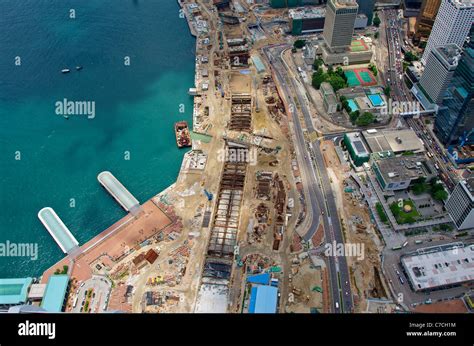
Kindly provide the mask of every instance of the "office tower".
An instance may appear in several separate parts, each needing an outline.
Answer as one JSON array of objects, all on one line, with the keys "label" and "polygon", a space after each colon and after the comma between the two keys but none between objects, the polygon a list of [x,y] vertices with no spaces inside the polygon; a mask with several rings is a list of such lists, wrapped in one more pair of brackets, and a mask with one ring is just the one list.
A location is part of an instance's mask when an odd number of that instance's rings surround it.
[{"label": "office tower", "polygon": [[458,230],[462,230],[474,228],[474,177],[471,177],[466,180],[458,183],[448,199],[446,203],[446,207]]},{"label": "office tower", "polygon": [[431,102],[437,104],[441,104],[445,93],[457,67],[461,56],[461,48],[454,44],[449,44],[447,45],[437,47],[432,50],[428,58],[426,67],[420,81],[420,85],[425,95],[428,96]]},{"label": "office tower", "polygon": [[318,32],[322,31],[324,27],[326,11],[324,7],[310,7],[312,8],[307,8],[289,9],[289,24],[292,35],[299,35],[307,33]]},{"label": "office tower", "polygon": [[415,36],[418,41],[423,38],[427,38],[430,34],[434,24],[439,8],[441,4],[441,0],[424,0],[419,14],[417,20],[415,31]]},{"label": "office tower", "polygon": [[436,47],[445,45],[451,43],[463,46],[474,19],[474,2],[471,0],[443,0],[440,7],[423,56],[421,60],[423,64],[426,64],[431,51]]},{"label": "office tower", "polygon": [[[474,142],[474,43],[474,39],[466,44],[460,61],[445,94],[442,105],[438,111],[435,121],[435,125],[434,129],[440,141],[447,145],[458,143],[462,145],[466,142]],[[474,37],[474,24],[471,29],[471,37]]]},{"label": "office tower", "polygon": [[357,16],[358,8],[358,3],[354,0],[329,0],[326,11],[326,17],[323,34],[325,42],[329,49],[333,53],[344,52],[351,44],[355,21]]},{"label": "office tower", "polygon": [[359,4],[359,9],[358,13],[360,14],[364,14],[367,16],[368,20],[368,25],[371,25],[373,20],[373,16],[375,4],[376,0],[357,0],[358,6]]}]

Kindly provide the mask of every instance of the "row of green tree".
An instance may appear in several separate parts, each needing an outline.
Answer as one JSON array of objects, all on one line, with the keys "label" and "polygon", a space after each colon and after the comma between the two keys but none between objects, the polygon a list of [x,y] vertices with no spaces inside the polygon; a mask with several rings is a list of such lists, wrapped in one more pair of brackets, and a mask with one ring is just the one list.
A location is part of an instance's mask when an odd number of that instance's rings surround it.
[{"label": "row of green tree", "polygon": [[[313,74],[312,79],[312,83],[313,87],[319,90],[322,83],[325,82],[329,83],[333,87],[334,91],[338,91],[340,89],[347,87],[347,78],[344,73],[343,68],[339,67],[335,70],[331,67],[328,68],[327,72],[323,71],[322,67],[318,67],[316,71]],[[314,64],[317,64],[316,60]]]},{"label": "row of green tree", "polygon": [[423,177],[417,180],[417,182],[413,184],[412,188],[412,192],[416,195],[420,195],[424,193],[430,193],[433,199],[440,202],[445,200],[448,198],[448,194],[441,183],[439,183],[437,177],[432,178],[429,182],[426,182],[426,179]]}]

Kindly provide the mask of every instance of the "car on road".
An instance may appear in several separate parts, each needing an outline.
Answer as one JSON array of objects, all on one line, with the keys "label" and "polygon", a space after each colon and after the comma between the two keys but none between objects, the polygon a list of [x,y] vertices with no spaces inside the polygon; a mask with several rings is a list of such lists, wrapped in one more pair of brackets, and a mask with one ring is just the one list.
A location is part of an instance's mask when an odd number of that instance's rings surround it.
[{"label": "car on road", "polygon": [[400,272],[397,270],[396,269],[396,273],[399,277],[400,276]]},{"label": "car on road", "polygon": [[399,280],[402,285],[404,284],[404,281],[402,277],[400,276],[399,275]]}]

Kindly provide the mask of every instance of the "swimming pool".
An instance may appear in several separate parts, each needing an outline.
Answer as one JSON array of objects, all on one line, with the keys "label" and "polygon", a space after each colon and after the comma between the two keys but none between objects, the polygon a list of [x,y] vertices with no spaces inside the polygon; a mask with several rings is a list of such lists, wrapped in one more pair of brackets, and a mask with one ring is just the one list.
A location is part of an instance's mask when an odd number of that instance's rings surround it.
[{"label": "swimming pool", "polygon": [[350,108],[351,108],[351,112],[353,112],[359,110],[359,108],[353,99],[349,99],[347,100]]},{"label": "swimming pool", "polygon": [[368,95],[368,97],[370,101],[374,107],[379,107],[384,105],[385,104],[380,94],[371,94],[373,95]]}]

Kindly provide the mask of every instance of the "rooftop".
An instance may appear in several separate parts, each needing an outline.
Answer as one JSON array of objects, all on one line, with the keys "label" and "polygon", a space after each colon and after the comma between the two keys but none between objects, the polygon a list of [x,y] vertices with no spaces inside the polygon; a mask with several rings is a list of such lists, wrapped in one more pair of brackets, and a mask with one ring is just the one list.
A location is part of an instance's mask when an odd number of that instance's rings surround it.
[{"label": "rooftop", "polygon": [[462,50],[461,49],[458,45],[454,44],[448,44],[443,46],[439,46],[435,48],[435,53],[437,53],[438,57],[442,58],[443,62],[448,66],[452,68],[457,66],[460,59]]},{"label": "rooftop", "polygon": [[38,213],[38,217],[45,227],[64,253],[69,253],[73,249],[78,246],[78,242],[52,208],[48,207],[41,209]]},{"label": "rooftop", "polygon": [[462,243],[455,243],[444,245],[420,249],[415,253],[407,255],[402,257],[401,261],[412,284],[415,290],[421,290],[432,289],[449,285],[453,285],[474,280],[474,245],[465,245]]},{"label": "rooftop", "polygon": [[335,95],[334,89],[332,87],[330,83],[324,82],[320,84],[320,89],[324,95]]},{"label": "rooftop", "polygon": [[26,302],[27,298],[28,290],[33,280],[30,276],[26,278],[0,279],[0,305],[15,305]]},{"label": "rooftop", "polygon": [[104,187],[119,203],[126,211],[130,211],[137,208],[139,204],[138,200],[113,176],[111,172],[105,171],[98,174],[98,180]]},{"label": "rooftop", "polygon": [[456,6],[458,8],[473,8],[474,6],[474,1],[472,0],[450,0],[450,2]]},{"label": "rooftop", "polygon": [[352,146],[357,156],[368,156],[369,152],[366,146],[362,140],[360,133],[346,133],[345,135],[347,136],[349,140],[352,144]]},{"label": "rooftop", "polygon": [[358,7],[358,2],[357,4],[356,0],[332,0],[333,3],[337,9],[348,8]]},{"label": "rooftop", "polygon": [[464,188],[467,194],[470,195],[471,201],[474,200],[474,177],[472,176],[460,182],[460,183]]},{"label": "rooftop", "polygon": [[425,150],[422,140],[417,136],[416,132],[411,129],[401,129],[399,130],[381,130],[383,131],[372,130],[364,131],[363,135],[371,151],[375,153],[380,152],[392,151],[396,154],[409,151],[416,152],[424,152]]},{"label": "rooftop", "polygon": [[376,163],[377,167],[385,182],[389,183],[392,182],[406,181],[408,180],[412,181],[422,177],[430,177],[434,174],[435,170],[427,161],[424,155],[415,155],[395,157],[392,152],[384,152],[386,153],[373,154],[372,157]]},{"label": "rooftop", "polygon": [[307,7],[303,8],[289,9],[289,18],[294,19],[301,19],[320,18],[324,18],[326,14],[326,11],[325,7],[310,7],[306,8]]},{"label": "rooftop", "polygon": [[277,287],[262,285],[253,286],[251,290],[251,295],[249,305],[249,313],[276,313],[277,307],[278,289]]},{"label": "rooftop", "polygon": [[51,275],[48,281],[42,302],[40,306],[49,312],[61,312],[66,294],[69,282],[69,276],[65,274],[63,275]]}]

